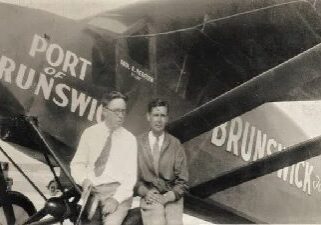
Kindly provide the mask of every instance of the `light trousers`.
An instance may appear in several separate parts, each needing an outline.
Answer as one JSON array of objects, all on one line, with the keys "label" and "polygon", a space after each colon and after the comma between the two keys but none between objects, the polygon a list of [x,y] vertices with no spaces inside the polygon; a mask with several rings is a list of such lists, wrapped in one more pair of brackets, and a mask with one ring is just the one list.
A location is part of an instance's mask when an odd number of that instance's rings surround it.
[{"label": "light trousers", "polygon": [[168,203],[164,206],[158,203],[148,204],[142,197],[140,204],[142,215],[143,224],[146,225],[183,225],[183,198],[182,198],[177,201]]},{"label": "light trousers", "polygon": [[104,208],[107,203],[108,198],[113,197],[120,183],[114,183],[110,184],[105,184],[93,187],[92,195],[88,202],[87,214],[92,214],[92,218],[90,224],[97,224],[97,220],[104,225],[121,225],[123,221],[127,215],[128,211],[131,207],[132,202],[132,198],[127,199],[119,204],[115,212],[105,215]]}]

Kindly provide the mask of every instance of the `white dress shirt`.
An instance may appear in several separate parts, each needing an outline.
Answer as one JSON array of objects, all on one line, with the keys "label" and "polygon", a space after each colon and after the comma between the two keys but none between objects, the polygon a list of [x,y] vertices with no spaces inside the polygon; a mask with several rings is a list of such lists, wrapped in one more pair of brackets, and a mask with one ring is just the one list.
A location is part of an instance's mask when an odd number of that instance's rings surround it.
[{"label": "white dress shirt", "polygon": [[[148,135],[150,147],[151,151],[153,151],[153,148],[156,141],[156,136],[153,136],[155,135],[151,132],[153,131],[149,131]],[[158,148],[160,151],[164,141],[164,133],[163,131],[162,135],[159,136],[159,140],[158,145],[159,143],[159,148]]]},{"label": "white dress shirt", "polygon": [[112,143],[109,156],[103,173],[97,177],[94,172],[95,163],[102,150],[109,135],[110,130],[103,121],[84,130],[79,143],[78,148],[70,166],[71,170],[71,174],[77,183],[81,184],[86,178],[91,180],[94,186],[102,184],[106,184],[115,182],[119,182],[120,185],[113,197],[120,203],[133,195],[133,190],[137,177],[137,145],[136,138],[128,131],[125,128],[121,127],[115,130],[112,135]]}]

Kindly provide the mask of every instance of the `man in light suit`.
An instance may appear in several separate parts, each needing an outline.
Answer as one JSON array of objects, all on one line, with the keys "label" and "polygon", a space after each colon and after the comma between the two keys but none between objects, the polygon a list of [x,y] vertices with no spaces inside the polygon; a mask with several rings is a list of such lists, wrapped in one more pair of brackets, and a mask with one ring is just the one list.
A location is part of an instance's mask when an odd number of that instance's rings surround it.
[{"label": "man in light suit", "polygon": [[100,210],[100,214],[104,225],[121,225],[131,206],[133,191],[136,182],[137,174],[137,145],[136,138],[122,126],[125,118],[127,97],[119,92],[114,91],[104,96],[102,100],[104,121],[85,129],[82,135],[75,155],[71,163],[71,173],[76,182],[82,186],[83,190],[87,190],[89,186],[93,186],[93,198],[88,202],[92,203],[89,211],[93,214],[97,205]]},{"label": "man in light suit", "polygon": [[182,225],[183,207],[183,196],[187,188],[188,174],[186,156],[180,141],[165,131],[165,128],[168,121],[168,116],[169,106],[167,102],[160,99],[155,99],[148,104],[147,120],[150,126],[150,131],[138,137],[138,181],[136,187],[136,192],[141,198],[140,206],[141,206],[142,217],[144,225]]}]

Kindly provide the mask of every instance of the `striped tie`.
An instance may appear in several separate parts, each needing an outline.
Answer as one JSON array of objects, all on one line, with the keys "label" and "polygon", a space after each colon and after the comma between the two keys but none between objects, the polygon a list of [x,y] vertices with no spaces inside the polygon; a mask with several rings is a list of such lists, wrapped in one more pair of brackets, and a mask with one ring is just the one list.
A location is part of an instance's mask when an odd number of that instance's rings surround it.
[{"label": "striped tie", "polygon": [[110,131],[110,133],[100,154],[95,163],[95,167],[94,170],[95,174],[97,177],[101,175],[102,175],[103,172],[106,166],[110,152],[112,144],[112,135],[113,131]]}]

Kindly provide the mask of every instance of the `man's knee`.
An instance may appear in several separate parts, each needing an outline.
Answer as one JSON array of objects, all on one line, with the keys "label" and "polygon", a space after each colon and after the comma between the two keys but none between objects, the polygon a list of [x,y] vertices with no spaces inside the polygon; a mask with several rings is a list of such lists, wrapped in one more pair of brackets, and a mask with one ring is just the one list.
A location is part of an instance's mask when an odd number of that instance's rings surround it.
[{"label": "man's knee", "polygon": [[130,210],[132,199],[128,199],[126,200],[120,204],[119,205],[114,213],[106,214],[108,215],[103,215],[103,224],[106,225],[121,225],[128,213],[129,208]]},{"label": "man's knee", "polygon": [[139,207],[135,207],[137,208],[130,209],[127,214],[127,215],[122,224],[123,225],[143,225],[142,217],[141,212]]},{"label": "man's knee", "polygon": [[165,210],[167,225],[182,225],[183,223],[183,199],[178,200],[178,201],[170,203],[166,206]]},{"label": "man's knee", "polygon": [[165,217],[165,210],[163,205],[159,204],[148,204],[146,205],[141,205],[142,220],[143,220],[144,225],[164,225],[166,224]]},{"label": "man's knee", "polygon": [[123,210],[120,212],[121,211],[116,211],[113,213],[106,215],[103,216],[103,224],[106,225],[120,225],[122,224],[124,220],[127,215],[128,211],[128,208],[127,210]]},{"label": "man's knee", "polygon": [[164,217],[165,215],[164,207],[160,207],[158,206],[156,207],[151,208],[145,209],[147,208],[141,208],[142,215],[144,216],[155,217],[155,218]]},{"label": "man's knee", "polygon": [[142,200],[140,206],[142,214],[155,214],[164,215],[165,211],[164,211],[165,209],[163,205],[158,203],[149,204],[144,201],[146,200]]}]

